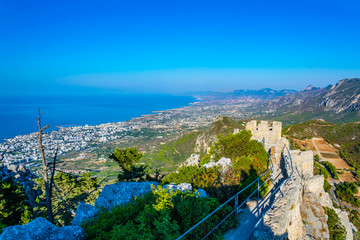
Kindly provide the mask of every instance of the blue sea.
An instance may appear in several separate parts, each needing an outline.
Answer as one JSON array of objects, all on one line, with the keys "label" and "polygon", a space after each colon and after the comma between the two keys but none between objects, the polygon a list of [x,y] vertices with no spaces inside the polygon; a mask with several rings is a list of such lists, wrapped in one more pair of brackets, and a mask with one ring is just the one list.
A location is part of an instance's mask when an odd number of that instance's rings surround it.
[{"label": "blue sea", "polygon": [[37,131],[37,124],[38,108],[43,113],[42,118],[42,125],[50,125],[50,130],[56,130],[55,126],[90,125],[95,125],[104,123],[125,121],[145,114],[149,114],[154,111],[158,111],[187,106],[191,103],[196,101],[193,97],[168,95],[162,94],[121,94],[123,95],[100,96],[68,96],[54,97],[0,97],[0,140],[18,135],[28,134]]}]

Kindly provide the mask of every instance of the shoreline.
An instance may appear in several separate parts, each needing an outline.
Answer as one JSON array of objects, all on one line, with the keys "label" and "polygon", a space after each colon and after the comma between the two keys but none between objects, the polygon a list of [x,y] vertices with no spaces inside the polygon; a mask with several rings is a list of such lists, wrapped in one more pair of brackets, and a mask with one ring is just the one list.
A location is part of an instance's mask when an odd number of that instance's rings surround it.
[{"label": "shoreline", "polygon": [[[140,114],[142,115],[136,117],[132,117],[129,119],[121,121],[116,122],[106,122],[98,124],[86,124],[88,123],[82,124],[68,124],[52,126],[50,124],[50,128],[56,128],[55,130],[47,131],[44,133],[48,133],[56,131],[60,131],[61,128],[72,129],[72,128],[89,126],[90,127],[97,127],[108,124],[120,124],[128,122],[130,123],[130,122],[142,119],[143,118],[150,118],[159,114],[165,113],[165,112],[178,110],[182,109],[186,107],[196,106],[198,104],[202,102],[202,101],[194,97],[189,96],[198,101],[193,101],[187,104],[188,105],[183,105],[179,107],[171,108],[163,110],[155,110],[148,114]],[[9,138],[4,138],[0,139],[0,143],[4,143],[10,140],[21,137],[30,136],[38,133],[36,132],[30,132],[32,133],[20,134],[19,134]],[[66,126],[68,125],[74,125],[72,126]]]}]

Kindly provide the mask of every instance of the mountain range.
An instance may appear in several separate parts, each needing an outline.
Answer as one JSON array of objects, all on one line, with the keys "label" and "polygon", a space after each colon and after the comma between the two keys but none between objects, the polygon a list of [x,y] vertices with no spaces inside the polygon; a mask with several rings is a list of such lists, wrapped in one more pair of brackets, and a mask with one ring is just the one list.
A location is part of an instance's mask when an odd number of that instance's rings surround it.
[{"label": "mountain range", "polygon": [[323,88],[317,88],[310,86],[299,92],[278,97],[267,101],[263,101],[252,107],[258,108],[257,114],[260,116],[265,116],[270,119],[280,120],[284,122],[292,123],[296,123],[316,118],[323,119],[330,122],[335,122],[339,123],[353,121],[358,121],[360,118],[360,78],[353,78],[351,79],[345,79],[338,82],[334,85],[330,85]]}]

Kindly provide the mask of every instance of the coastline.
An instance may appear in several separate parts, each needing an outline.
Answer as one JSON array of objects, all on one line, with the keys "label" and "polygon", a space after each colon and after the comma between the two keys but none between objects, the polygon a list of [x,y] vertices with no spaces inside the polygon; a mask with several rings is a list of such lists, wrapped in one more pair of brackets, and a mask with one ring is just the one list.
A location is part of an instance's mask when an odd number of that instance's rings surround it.
[{"label": "coastline", "polygon": [[[34,120],[37,116],[37,112],[39,107],[44,114],[41,121],[45,124],[50,124],[50,130],[53,131],[63,127],[82,126],[88,125],[93,126],[109,123],[127,122],[145,115],[156,114],[160,112],[190,106],[198,100],[191,96],[181,96],[165,94],[135,94],[131,95],[108,96],[103,98],[98,102],[99,96],[94,98],[90,97],[81,97],[79,102],[72,102],[64,97],[46,98],[47,102],[38,104],[39,97],[29,98],[33,101],[26,102],[28,97],[19,100],[18,97],[7,97],[0,106],[0,143],[19,136],[28,135],[36,132],[36,123]],[[86,101],[90,98],[91,102]],[[73,106],[74,110],[70,110]]]}]

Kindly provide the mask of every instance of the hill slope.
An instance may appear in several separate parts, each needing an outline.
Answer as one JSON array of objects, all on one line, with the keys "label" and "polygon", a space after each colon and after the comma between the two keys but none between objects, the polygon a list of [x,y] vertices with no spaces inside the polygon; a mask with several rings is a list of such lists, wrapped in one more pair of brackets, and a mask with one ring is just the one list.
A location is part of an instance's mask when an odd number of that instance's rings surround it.
[{"label": "hill slope", "polygon": [[315,88],[311,86],[297,93],[279,97],[256,106],[259,109],[258,114],[264,116],[264,112],[266,113],[266,117],[282,121],[286,124],[292,124],[316,118],[321,118],[331,122],[343,122],[356,121],[360,119],[360,79],[358,78],[340,80],[336,85],[332,86],[330,85],[324,88]]},{"label": "hill slope", "polygon": [[144,154],[144,160],[147,162],[151,162],[154,164],[164,167],[168,169],[175,169],[179,164],[183,163],[186,159],[190,157],[192,153],[199,154],[201,157],[205,155],[212,144],[216,140],[218,135],[228,135],[233,133],[235,129],[244,129],[244,126],[240,123],[233,120],[232,118],[228,117],[219,116],[209,127],[198,131],[195,131],[191,133],[181,137],[178,139],[167,143],[163,145],[159,146],[152,151]]},{"label": "hill slope", "polygon": [[341,157],[347,161],[352,167],[360,168],[360,124],[355,122],[351,122],[343,124],[339,124],[329,123],[318,120],[313,120],[305,122],[299,124],[293,125],[283,129],[283,134],[296,139],[309,139],[313,137],[321,137],[331,144],[335,146],[340,150]]},{"label": "hill slope", "polygon": [[243,90],[237,90],[230,92],[222,93],[224,92],[210,92],[212,91],[189,93],[193,96],[200,100],[207,102],[221,103],[238,102],[256,102],[273,99],[280,96],[288,95],[293,94],[297,92],[296,90],[287,90],[289,89],[276,90],[268,88],[257,90],[251,90],[247,89]]}]

